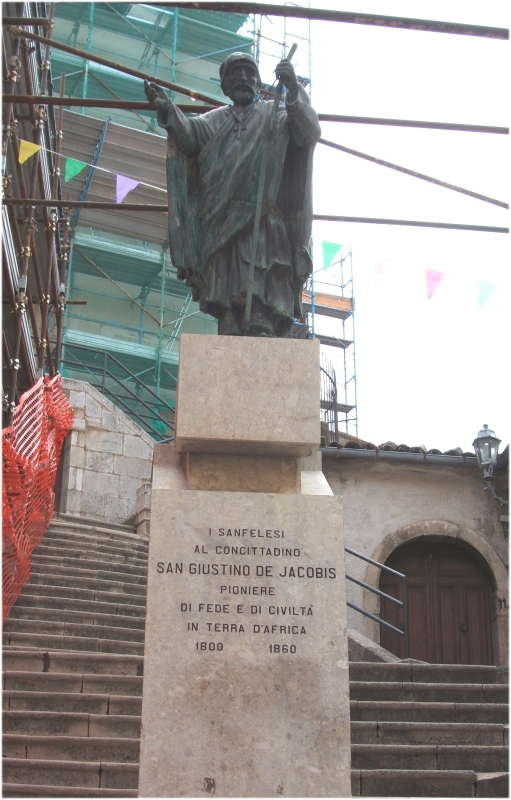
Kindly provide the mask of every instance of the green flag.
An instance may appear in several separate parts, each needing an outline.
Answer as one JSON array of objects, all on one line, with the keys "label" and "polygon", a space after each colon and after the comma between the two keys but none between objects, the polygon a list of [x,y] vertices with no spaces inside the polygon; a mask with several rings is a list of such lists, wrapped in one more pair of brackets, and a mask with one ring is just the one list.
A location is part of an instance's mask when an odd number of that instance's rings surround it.
[{"label": "green flag", "polygon": [[64,181],[68,182],[81,172],[87,165],[87,164],[78,160],[66,156],[65,170]]},{"label": "green flag", "polygon": [[329,267],[336,256],[339,252],[342,247],[342,245],[337,244],[325,241],[322,241],[322,247],[324,267],[325,271]]}]

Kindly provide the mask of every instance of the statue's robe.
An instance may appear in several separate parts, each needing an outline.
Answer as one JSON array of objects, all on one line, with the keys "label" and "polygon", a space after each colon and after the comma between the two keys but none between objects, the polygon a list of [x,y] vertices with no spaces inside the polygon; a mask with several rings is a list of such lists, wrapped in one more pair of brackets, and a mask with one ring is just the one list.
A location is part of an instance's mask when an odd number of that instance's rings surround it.
[{"label": "statue's robe", "polygon": [[272,137],[270,142],[270,123],[273,101],[257,101],[244,108],[227,106],[187,120],[174,106],[172,120],[165,116],[159,121],[168,131],[167,183],[168,189],[170,252],[179,277],[192,287],[193,299],[199,300],[201,311],[219,318],[219,333],[239,333],[246,299],[256,203],[263,150],[269,146],[261,221],[259,228],[254,275],[251,327],[281,336],[286,335],[295,317],[301,317],[301,291],[312,267],[309,250],[312,221],[312,158],[314,146],[321,134],[317,116],[302,87],[298,86],[294,102],[279,106]]}]

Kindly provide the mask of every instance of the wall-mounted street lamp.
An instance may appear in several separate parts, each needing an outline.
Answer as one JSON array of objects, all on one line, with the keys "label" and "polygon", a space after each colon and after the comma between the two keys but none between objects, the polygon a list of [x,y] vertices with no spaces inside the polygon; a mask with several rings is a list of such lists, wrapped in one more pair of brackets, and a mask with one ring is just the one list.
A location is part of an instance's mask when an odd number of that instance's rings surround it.
[{"label": "wall-mounted street lamp", "polygon": [[483,471],[483,479],[485,483],[485,490],[488,490],[495,499],[503,506],[507,506],[508,502],[496,494],[493,484],[493,469],[497,465],[498,449],[501,440],[497,438],[494,432],[485,424],[473,442],[473,445],[479,466]]}]

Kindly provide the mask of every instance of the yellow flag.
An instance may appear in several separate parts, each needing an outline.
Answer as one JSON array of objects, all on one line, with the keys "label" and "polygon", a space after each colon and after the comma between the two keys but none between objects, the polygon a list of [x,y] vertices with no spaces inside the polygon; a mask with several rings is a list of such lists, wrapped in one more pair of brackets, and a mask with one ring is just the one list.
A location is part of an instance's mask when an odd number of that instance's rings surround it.
[{"label": "yellow flag", "polygon": [[23,163],[41,149],[41,146],[22,139],[20,139],[19,156],[19,163]]}]

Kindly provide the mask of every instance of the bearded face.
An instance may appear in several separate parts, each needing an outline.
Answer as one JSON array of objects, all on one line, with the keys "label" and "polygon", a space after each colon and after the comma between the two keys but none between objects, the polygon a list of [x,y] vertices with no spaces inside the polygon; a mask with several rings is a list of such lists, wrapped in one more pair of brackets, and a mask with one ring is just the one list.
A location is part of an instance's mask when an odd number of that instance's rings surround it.
[{"label": "bearded face", "polygon": [[260,79],[256,67],[249,62],[245,61],[238,61],[229,66],[223,79],[223,92],[238,105],[248,105],[254,101],[260,85]]}]

